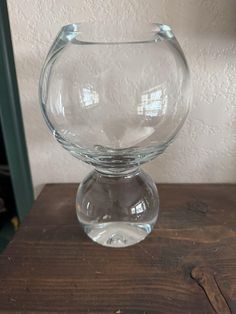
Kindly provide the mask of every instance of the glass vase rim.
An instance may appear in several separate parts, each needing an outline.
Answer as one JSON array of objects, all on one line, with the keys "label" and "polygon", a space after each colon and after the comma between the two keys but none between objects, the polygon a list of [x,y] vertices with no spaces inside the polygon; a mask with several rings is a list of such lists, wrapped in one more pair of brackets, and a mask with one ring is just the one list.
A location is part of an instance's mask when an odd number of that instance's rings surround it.
[{"label": "glass vase rim", "polygon": [[67,24],[61,27],[59,34],[71,39],[75,40],[84,44],[127,44],[144,43],[153,42],[157,41],[161,39],[171,39],[176,38],[170,26],[166,24],[154,22],[137,23],[135,24],[129,25],[129,27],[121,28],[121,25],[113,22],[107,23],[101,23],[94,21],[96,22],[80,22]]}]

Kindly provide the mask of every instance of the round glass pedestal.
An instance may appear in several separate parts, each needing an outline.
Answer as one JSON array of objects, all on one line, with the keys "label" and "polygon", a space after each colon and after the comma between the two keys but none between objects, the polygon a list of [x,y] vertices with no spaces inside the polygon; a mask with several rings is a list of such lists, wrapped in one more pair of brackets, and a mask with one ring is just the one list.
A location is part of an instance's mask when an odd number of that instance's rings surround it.
[{"label": "round glass pedestal", "polygon": [[155,184],[151,178],[146,173],[139,169],[135,169],[134,171],[120,175],[102,172],[95,170],[90,173],[83,181],[80,185],[77,194],[76,205],[78,220],[82,225],[86,234],[94,241],[104,246],[115,247],[124,247],[132,245],[145,239],[152,230],[158,216],[159,206],[159,201],[158,192]]}]

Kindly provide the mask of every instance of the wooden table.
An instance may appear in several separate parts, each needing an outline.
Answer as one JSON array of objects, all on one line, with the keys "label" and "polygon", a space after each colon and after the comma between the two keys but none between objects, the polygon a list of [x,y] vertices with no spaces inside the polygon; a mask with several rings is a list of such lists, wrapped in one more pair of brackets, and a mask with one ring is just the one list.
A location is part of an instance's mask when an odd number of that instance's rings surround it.
[{"label": "wooden table", "polygon": [[95,244],[84,235],[77,221],[74,203],[77,186],[73,184],[57,184],[46,186],[35,203],[27,218],[0,259],[0,313],[93,313],[136,314],[161,313],[165,314],[190,313],[236,313],[236,185],[159,185],[161,204],[160,216],[154,232],[142,243],[132,247],[120,249],[106,248]]}]

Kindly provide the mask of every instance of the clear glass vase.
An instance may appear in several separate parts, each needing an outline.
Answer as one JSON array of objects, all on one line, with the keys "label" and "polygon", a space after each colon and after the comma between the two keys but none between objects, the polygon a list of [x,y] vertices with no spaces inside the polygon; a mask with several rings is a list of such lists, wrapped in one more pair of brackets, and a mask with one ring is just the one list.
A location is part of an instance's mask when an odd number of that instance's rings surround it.
[{"label": "clear glass vase", "polygon": [[140,242],[150,233],[158,217],[159,199],[156,186],[152,179],[138,167],[142,164],[148,162],[163,152],[173,140],[185,121],[189,110],[190,95],[188,66],[182,50],[169,26],[161,24],[133,25],[129,28],[121,29],[114,25],[94,24],[84,24],[64,25],[50,49],[43,68],[40,81],[40,98],[43,115],[50,130],[59,143],[75,157],[94,166],[95,170],[90,173],[79,186],[76,201],[77,216],[87,235],[93,240],[105,246],[124,247]]}]

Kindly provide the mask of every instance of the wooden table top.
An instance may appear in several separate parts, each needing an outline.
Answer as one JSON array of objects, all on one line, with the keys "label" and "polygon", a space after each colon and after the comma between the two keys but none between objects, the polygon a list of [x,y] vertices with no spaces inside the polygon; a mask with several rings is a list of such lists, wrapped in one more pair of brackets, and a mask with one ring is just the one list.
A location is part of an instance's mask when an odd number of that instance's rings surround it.
[{"label": "wooden table top", "polygon": [[236,313],[236,185],[191,185],[159,184],[159,190],[161,203],[159,220],[152,234],[144,241],[132,247],[118,249],[102,247],[92,242],[83,232],[77,221],[74,204],[77,184],[54,184],[46,186],[38,198],[25,221],[4,253],[0,257],[0,313],[97,313],[132,314],[155,313],[159,314],[210,313]]}]

